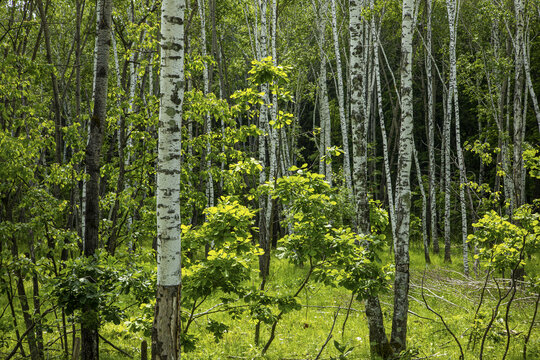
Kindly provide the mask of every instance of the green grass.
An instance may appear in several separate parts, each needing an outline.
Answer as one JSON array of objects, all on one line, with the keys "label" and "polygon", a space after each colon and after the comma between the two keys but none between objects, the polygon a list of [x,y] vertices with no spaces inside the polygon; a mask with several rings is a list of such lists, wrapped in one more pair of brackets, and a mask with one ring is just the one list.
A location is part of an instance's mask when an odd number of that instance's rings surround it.
[{"label": "green grass", "polygon": [[[315,359],[328,337],[337,312],[331,339],[322,352],[320,359],[328,359],[339,354],[333,344],[334,340],[354,348],[348,359],[369,359],[369,344],[367,323],[362,303],[354,299],[345,327],[343,325],[351,296],[348,291],[312,282],[300,293],[299,300],[303,306],[301,310],[286,314],[277,326],[275,339],[265,356],[260,355],[262,346],[269,337],[269,325],[261,326],[260,346],[254,346],[255,323],[246,313],[235,321],[226,313],[218,313],[198,318],[189,331],[198,337],[195,350],[182,355],[185,360],[224,359]],[[427,309],[422,297],[422,280],[425,270],[424,295],[429,305],[442,316],[461,343],[467,359],[477,359],[481,340],[473,347],[471,342],[467,347],[473,328],[473,321],[484,280],[483,276],[466,278],[462,274],[461,253],[453,253],[453,264],[442,262],[442,255],[432,255],[432,264],[425,266],[422,249],[417,245],[412,245],[411,252],[410,306],[408,334],[408,347],[417,354],[411,358],[448,359],[459,359],[459,351],[455,342],[438,317]],[[511,341],[507,359],[522,359],[523,340],[530,324],[534,308],[534,295],[525,288],[520,288],[515,297],[510,314]],[[269,280],[266,288],[270,293],[293,294],[307,270],[273,258]],[[136,358],[140,358],[140,345],[144,337],[142,333],[134,333],[127,330],[125,324],[105,324],[100,333],[116,346],[131,354]],[[506,345],[505,325],[498,320],[486,340],[483,359],[501,359]],[[498,297],[495,284],[490,282],[480,314],[490,317]],[[537,319],[528,347],[528,359],[540,359],[540,333]],[[209,318],[226,324],[230,327],[220,342],[216,342],[213,335],[205,329]],[[393,301],[391,292],[381,296],[387,334],[390,334]],[[100,342],[101,358],[115,360],[128,358],[107,344]],[[535,255],[528,263],[527,271],[538,273],[539,255]],[[0,349],[0,357],[4,357],[12,349],[13,341]],[[208,301],[198,312],[202,311],[220,302],[217,297]],[[58,331],[54,329],[45,334],[46,342],[58,337]],[[61,358],[59,351],[49,351],[47,359]],[[498,317],[503,317],[507,305],[504,300]],[[133,306],[131,314],[135,317],[142,311]],[[22,317],[19,313],[19,329],[24,333]],[[260,280],[255,276],[250,283],[256,287]],[[383,254],[384,261],[391,261],[392,254]],[[0,301],[3,309],[6,303],[3,295]],[[7,313],[1,321],[8,321]],[[13,339],[13,333],[5,335]]]}]

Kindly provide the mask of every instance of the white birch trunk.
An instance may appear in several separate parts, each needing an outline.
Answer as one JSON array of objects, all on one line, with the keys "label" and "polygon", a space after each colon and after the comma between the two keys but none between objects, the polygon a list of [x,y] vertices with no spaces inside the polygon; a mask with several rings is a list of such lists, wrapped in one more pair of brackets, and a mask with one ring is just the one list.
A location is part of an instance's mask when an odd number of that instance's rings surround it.
[{"label": "white birch trunk", "polygon": [[396,232],[397,238],[395,252],[395,263],[396,267],[394,289],[394,308],[391,338],[390,342],[394,352],[398,353],[406,349],[409,280],[409,233],[411,198],[410,183],[410,175],[412,159],[413,145],[413,91],[412,82],[413,22],[414,0],[403,0],[401,55],[401,110],[402,108],[398,160],[398,174],[396,186]]},{"label": "white birch trunk", "polygon": [[395,206],[393,193],[394,193],[392,178],[390,168],[390,162],[389,157],[387,135],[385,127],[385,122],[383,109],[382,90],[380,75],[380,65],[378,49],[380,45],[380,28],[377,32],[374,26],[371,30],[376,33],[374,37],[374,68],[377,96],[378,111],[381,134],[383,149],[383,156],[387,193],[389,205],[388,206],[393,243],[395,249],[396,229],[396,225]]},{"label": "white birch trunk", "polygon": [[180,360],[179,336],[180,332],[179,303],[181,292],[181,237],[180,200],[181,132],[182,108],[184,93],[184,20],[185,0],[163,0],[161,10],[161,40],[160,105],[158,139],[158,155],[156,200],[157,204],[157,298],[152,336],[152,358],[159,360]]},{"label": "white birch trunk", "polygon": [[[353,126],[353,149],[354,153],[353,166],[354,190],[356,217],[356,226],[359,233],[368,234],[370,230],[369,225],[369,205],[367,197],[367,161],[366,126],[364,94],[363,65],[363,49],[364,41],[362,31],[365,21],[362,16],[362,2],[358,0],[350,0],[349,4],[350,64],[349,68],[351,93],[350,94],[350,115]],[[379,356],[387,359],[392,353],[385,330],[383,316],[378,296],[369,296],[366,302],[365,309],[368,321],[370,350],[372,357]]]},{"label": "white birch trunk", "polygon": [[320,137],[320,173],[325,175],[328,181],[328,166],[329,168],[328,159],[327,148],[330,147],[328,130],[331,119],[328,96],[326,64],[326,58],[323,50],[321,50],[321,54],[319,78],[319,99],[320,126],[321,130]]},{"label": "white birch trunk", "polygon": [[[207,113],[205,117],[205,132],[207,136],[206,151],[206,166],[207,174],[206,185],[207,207],[214,207],[214,184],[211,170],[212,164],[210,157],[212,152],[210,140],[212,129],[212,121],[209,113]],[[205,5],[205,0],[198,0],[198,7],[201,26],[201,53],[203,59],[207,57],[206,40],[206,28]],[[206,60],[203,60],[204,67],[203,74],[203,89],[205,97],[209,92],[209,74],[210,68]]]},{"label": "white birch trunk", "polygon": [[447,0],[447,10],[449,23],[450,41],[449,47],[450,65],[450,74],[448,96],[448,113],[451,118],[452,111],[452,98],[453,102],[456,143],[456,149],[458,161],[459,175],[459,190],[460,206],[462,225],[462,234],[463,256],[464,274],[469,275],[468,249],[467,236],[467,215],[466,208],[465,191],[464,187],[467,181],[466,178],[464,161],[460,138],[459,97],[458,99],[457,78],[456,49],[457,34],[456,29],[458,14],[456,0]]},{"label": "white birch trunk", "polygon": [[514,4],[516,24],[516,33],[514,37],[514,90],[513,113],[514,118],[513,125],[513,140],[514,144],[513,153],[513,181],[514,183],[512,196],[514,200],[514,205],[516,208],[522,205],[524,202],[522,198],[522,189],[524,185],[522,179],[523,165],[522,150],[522,146],[525,129],[525,120],[523,116],[523,105],[524,69],[524,10],[522,0],[514,0]]},{"label": "white birch trunk", "polygon": [[439,246],[437,230],[437,211],[435,179],[436,179],[435,163],[434,128],[435,128],[434,121],[434,103],[432,65],[432,33],[431,18],[432,0],[427,0],[426,3],[427,30],[426,43],[427,50],[426,55],[426,69],[428,101],[428,142],[429,164],[429,193],[430,215],[430,228],[431,240],[433,244],[433,250],[437,255],[439,252]]},{"label": "white birch trunk", "polygon": [[[266,132],[269,139],[268,154],[270,165],[267,173],[266,169],[267,145],[265,136],[259,137],[259,161],[263,166],[263,170],[260,174],[259,183],[263,184],[267,181],[271,180],[275,173],[275,168],[273,168],[276,162],[274,135],[275,131],[270,127],[268,117],[269,91],[269,84],[261,84],[261,90],[264,94],[264,98],[263,103],[260,108],[259,123],[259,128]],[[270,197],[261,196],[259,199],[260,212],[259,213],[259,243],[264,252],[259,259],[259,267],[262,278],[265,279],[269,272],[271,239],[270,238],[270,224],[272,208],[272,202]],[[267,57],[267,0],[258,0],[260,19],[260,29],[256,37],[257,51],[261,60]]]},{"label": "white birch trunk", "polygon": [[444,190],[445,194],[444,203],[444,237],[445,247],[444,262],[451,262],[451,227],[450,218],[451,212],[451,195],[450,191],[451,185],[451,161],[450,157],[451,133],[451,126],[452,92],[448,90],[443,90],[443,100],[446,94],[446,104],[444,104],[444,127],[443,131],[444,143]]},{"label": "white birch trunk", "polygon": [[331,186],[332,182],[332,168],[327,150],[331,145],[331,117],[328,97],[327,80],[327,72],[326,65],[327,61],[324,46],[325,48],[326,22],[327,2],[324,0],[319,2],[319,10],[315,9],[318,14],[318,22],[319,26],[318,31],[319,35],[318,42],[320,57],[319,86],[318,94],[320,121],[320,150],[319,173],[323,174]]},{"label": "white birch trunk", "polygon": [[339,39],[337,29],[337,18],[335,0],[331,0],[332,26],[332,32],[334,45],[334,49],[336,61],[337,87],[337,93],[341,128],[343,143],[343,170],[347,187],[352,194],[353,187],[352,183],[349,147],[349,128],[345,111],[344,98],[344,91],[342,70],[341,61],[341,56],[339,48]]},{"label": "white birch trunk", "polygon": [[428,238],[427,227],[427,199],[423,183],[421,171],[418,159],[416,147],[413,147],[413,152],[416,171],[417,175],[417,179],[419,186],[422,198],[422,234],[424,249],[424,254],[426,265],[431,263],[430,259],[429,250]]},{"label": "white birch trunk", "polygon": [[525,37],[526,41],[524,41],[523,48],[523,59],[525,76],[526,80],[526,84],[530,95],[538,126],[540,133],[540,108],[538,102],[537,96],[532,83],[531,77],[531,73],[529,57],[530,53],[529,46],[528,33]]}]

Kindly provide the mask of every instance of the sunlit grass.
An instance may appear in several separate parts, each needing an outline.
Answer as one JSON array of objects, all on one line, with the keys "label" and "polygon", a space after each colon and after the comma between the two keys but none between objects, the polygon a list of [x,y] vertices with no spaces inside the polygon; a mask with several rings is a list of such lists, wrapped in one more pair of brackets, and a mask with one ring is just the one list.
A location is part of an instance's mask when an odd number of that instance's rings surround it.
[{"label": "sunlit grass", "polygon": [[[367,323],[362,302],[353,299],[345,326],[347,310],[352,295],[344,289],[331,287],[312,281],[298,296],[303,309],[286,314],[278,324],[275,339],[265,356],[261,356],[261,349],[268,339],[270,325],[261,325],[260,344],[255,346],[254,337],[256,323],[247,313],[234,320],[225,312],[199,317],[189,329],[197,338],[196,349],[182,354],[183,359],[315,359],[330,335],[332,336],[322,351],[320,359],[328,359],[339,355],[333,340],[354,348],[348,359],[369,359],[369,344]],[[444,263],[442,251],[439,255],[431,254],[432,263],[426,267],[422,247],[414,241],[411,248],[410,307],[408,334],[408,346],[415,355],[411,358],[458,359],[459,351],[457,344],[448,332],[437,315],[428,310],[422,296],[422,280],[424,284],[424,297],[430,307],[443,317],[448,326],[460,342],[467,359],[477,359],[484,331],[479,331],[475,343],[472,336],[475,315],[485,278],[484,271],[480,270],[477,278],[472,271],[473,260],[470,256],[471,277],[462,276],[462,259],[458,247],[454,247],[452,264]],[[523,339],[528,330],[534,309],[534,296],[525,288],[519,288],[510,311],[510,345],[507,359],[522,359]],[[265,289],[271,294],[294,294],[308,269],[290,264],[284,260],[272,258],[271,273]],[[129,331],[125,323],[103,325],[100,332],[103,337],[134,358],[139,359],[142,340],[148,341],[148,354],[150,355],[150,338],[139,332]],[[501,305],[492,330],[486,337],[484,348],[484,359],[501,358],[506,344],[507,336],[503,320],[507,302],[506,298]],[[496,284],[490,282],[484,294],[484,305],[480,308],[483,324],[481,330],[485,327],[498,299]],[[528,359],[540,359],[540,333],[537,319],[528,347]],[[225,323],[229,328],[219,343],[205,328],[209,318]],[[391,328],[393,299],[390,292],[380,297],[388,336]],[[100,346],[101,358],[114,360],[129,358],[102,340]],[[527,263],[527,272],[538,272],[539,258],[537,253]],[[201,312],[219,303],[219,295],[204,304],[197,312]],[[256,272],[246,285],[256,288],[261,284]],[[45,334],[46,342],[58,337],[58,331],[53,329]],[[48,351],[47,359],[61,359],[61,351]],[[129,310],[133,317],[140,316],[141,310],[136,305]],[[393,255],[387,251],[382,255],[383,261],[391,261]],[[20,332],[24,332],[22,316],[18,319]],[[500,281],[499,286],[506,287],[508,282]],[[126,299],[124,306],[129,306],[130,300]],[[73,336],[69,335],[70,348]],[[245,305],[241,299],[238,305]],[[8,350],[5,346],[2,353]]]}]

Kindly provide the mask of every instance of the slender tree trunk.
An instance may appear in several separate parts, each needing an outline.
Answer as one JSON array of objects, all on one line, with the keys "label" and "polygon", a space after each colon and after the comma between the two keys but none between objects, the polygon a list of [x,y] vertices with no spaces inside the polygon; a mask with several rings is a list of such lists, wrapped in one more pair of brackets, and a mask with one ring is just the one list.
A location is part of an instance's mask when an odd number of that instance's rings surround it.
[{"label": "slender tree trunk", "polygon": [[529,46],[528,31],[525,35],[525,40],[523,44],[523,60],[526,83],[530,95],[538,125],[539,131],[540,133],[540,109],[535,91],[533,85],[531,77],[530,60],[529,61],[530,55]]},{"label": "slender tree trunk", "polygon": [[393,193],[394,191],[390,166],[387,136],[386,132],[383,107],[382,86],[381,84],[380,73],[379,54],[378,49],[380,45],[380,29],[376,30],[374,26],[372,31],[376,33],[374,36],[374,69],[376,86],[378,111],[381,134],[383,149],[383,157],[388,201],[389,205],[388,205],[391,229],[392,231],[392,239],[396,239],[396,225],[395,206]]},{"label": "slender tree trunk", "polygon": [[[270,261],[271,239],[270,240],[271,225],[270,221],[272,209],[272,202],[270,197],[261,196],[259,200],[259,205],[261,210],[259,213],[259,243],[264,252],[259,258],[259,267],[261,275],[264,280],[269,273]],[[273,166],[276,162],[275,145],[273,131],[269,124],[268,116],[269,90],[268,84],[262,84],[261,89],[264,94],[264,102],[260,107],[259,125],[260,129],[267,132],[269,138],[268,155],[270,165],[268,169],[268,176],[265,170],[261,171],[260,178],[260,184],[270,181],[275,174]],[[267,57],[267,0],[258,0],[260,13],[260,33],[256,37],[261,60]],[[265,137],[259,137],[259,159],[264,168],[267,163],[267,149]]]},{"label": "slender tree trunk", "polygon": [[[464,160],[461,146],[461,142],[458,92],[457,85],[456,45],[457,37],[456,24],[458,17],[458,10],[456,0],[447,0],[447,9],[449,22],[450,42],[449,46],[450,60],[450,76],[448,94],[448,112],[450,119],[452,113],[454,114],[456,145],[456,151],[458,160],[459,176],[459,190],[460,206],[462,225],[462,234],[463,256],[464,274],[469,275],[468,247],[467,238],[467,218],[465,192],[466,177]],[[453,100],[453,109],[452,106],[452,98]]]},{"label": "slender tree trunk", "polygon": [[346,184],[351,193],[353,193],[353,189],[350,164],[349,141],[349,127],[345,111],[344,96],[344,90],[340,51],[339,46],[339,38],[337,30],[337,18],[335,0],[331,0],[332,26],[332,31],[336,64],[336,71],[338,84],[337,85],[337,93],[341,128],[343,143],[343,159],[344,163],[343,168]]},{"label": "slender tree trunk", "polygon": [[413,22],[414,0],[403,0],[401,59],[401,106],[402,112],[401,121],[398,164],[398,174],[396,188],[396,235],[395,264],[396,268],[394,288],[394,310],[392,326],[392,333],[390,342],[394,352],[398,353],[406,349],[408,304],[409,280],[409,233],[411,198],[410,183],[410,175],[412,159],[413,145],[413,93],[412,82]]},{"label": "slender tree trunk", "polygon": [[[367,197],[367,151],[365,126],[367,126],[367,120],[364,113],[364,85],[362,60],[363,52],[363,35],[360,30],[363,26],[362,9],[362,2],[355,0],[350,0],[349,4],[350,20],[349,26],[350,36],[350,63],[351,93],[350,97],[351,119],[353,127],[354,170],[353,174],[354,180],[356,220],[357,232],[365,234],[369,234],[369,205]],[[392,352],[385,331],[380,303],[376,296],[370,296],[366,302],[366,315],[368,319],[370,349],[372,356],[380,356],[386,359],[390,357]]]},{"label": "slender tree trunk", "polygon": [[445,194],[444,203],[444,235],[445,245],[444,262],[451,262],[451,225],[450,221],[451,213],[451,162],[450,158],[451,132],[451,92],[446,88],[443,92],[443,100],[446,94],[447,101],[443,111],[444,115],[444,128],[443,132],[444,142],[444,190]]},{"label": "slender tree trunk", "polygon": [[[17,283],[17,290],[18,298],[21,308],[25,325],[28,333],[27,335],[30,354],[32,360],[39,360],[43,359],[43,354],[40,352],[36,338],[35,325],[29,305],[24,284],[24,277],[20,267],[17,267],[14,272]],[[12,237],[12,247],[11,251],[14,259],[19,259],[19,252],[16,239]]]},{"label": "slender tree trunk", "polygon": [[46,15],[42,0],[37,0],[37,3],[41,19],[41,24],[43,31],[45,41],[46,55],[47,61],[51,67],[51,80],[53,91],[53,100],[55,115],[55,137],[56,149],[55,153],[56,157],[55,160],[58,164],[62,163],[62,132],[61,107],[60,103],[58,82],[54,71],[55,65],[53,61],[51,47],[51,43]]},{"label": "slender tree trunk", "polygon": [[161,40],[160,105],[158,139],[157,194],[157,286],[156,305],[152,333],[152,360],[177,360],[181,358],[179,309],[181,294],[181,234],[180,201],[181,145],[182,106],[184,98],[184,20],[185,0],[163,0],[161,8]]},{"label": "slender tree trunk", "polygon": [[426,265],[431,263],[429,252],[429,247],[427,229],[427,198],[425,192],[422,178],[420,165],[418,159],[417,151],[415,147],[413,149],[413,153],[417,178],[422,198],[422,234],[424,249],[424,254]]},{"label": "slender tree trunk", "polygon": [[520,206],[525,202],[522,198],[522,189],[524,185],[522,180],[523,162],[522,153],[523,149],[522,146],[525,129],[525,120],[523,116],[523,101],[524,73],[523,69],[524,65],[524,10],[522,0],[514,0],[514,4],[516,23],[516,32],[514,38],[514,88],[513,111],[513,168],[513,192],[512,196],[514,200],[514,205],[516,208]]},{"label": "slender tree trunk", "polygon": [[433,84],[435,80],[432,74],[432,33],[431,18],[432,0],[426,0],[427,33],[426,40],[426,44],[427,48],[425,60],[426,64],[427,90],[427,94],[428,102],[427,106],[428,114],[428,142],[429,164],[429,194],[430,216],[430,231],[433,248],[434,253],[439,254],[439,244],[437,230],[437,208],[435,178],[436,180],[435,161],[434,130],[435,126],[434,122],[435,112],[435,97]]},{"label": "slender tree trunk", "polygon": [[[210,140],[210,136],[212,132],[212,120],[208,112],[205,117],[205,132],[208,137],[206,145],[206,166],[207,174],[206,185],[207,207],[213,207],[215,202],[214,195],[214,185],[213,176],[211,170],[212,166],[211,155],[212,150]],[[206,27],[205,4],[205,0],[198,0],[198,7],[201,24],[201,53],[204,58],[207,56],[206,41]],[[203,62],[205,68],[203,72],[203,86],[205,95],[209,95],[209,88],[210,66],[205,60]]]},{"label": "slender tree trunk", "polygon": [[327,71],[326,67],[327,61],[325,50],[326,20],[327,4],[325,0],[319,1],[319,6],[317,11],[318,15],[318,32],[319,34],[318,41],[320,56],[319,87],[318,91],[320,126],[321,131],[320,136],[320,150],[319,173],[325,175],[327,181],[331,184],[332,182],[332,168],[327,148],[331,147],[331,117],[328,97],[327,80]]},{"label": "slender tree trunk", "polygon": [[[90,120],[90,130],[86,153],[86,172],[89,177],[86,183],[86,223],[83,252],[85,256],[92,257],[98,248],[100,215],[99,202],[100,193],[99,189],[101,149],[104,130],[107,125],[108,64],[111,29],[112,0],[98,0],[96,12],[99,16],[97,23],[97,40],[95,62],[94,87],[94,107],[92,116]],[[98,335],[99,321],[99,316],[96,309],[86,309],[82,317],[81,326],[81,338],[82,360],[89,360],[99,359],[99,339]]]}]

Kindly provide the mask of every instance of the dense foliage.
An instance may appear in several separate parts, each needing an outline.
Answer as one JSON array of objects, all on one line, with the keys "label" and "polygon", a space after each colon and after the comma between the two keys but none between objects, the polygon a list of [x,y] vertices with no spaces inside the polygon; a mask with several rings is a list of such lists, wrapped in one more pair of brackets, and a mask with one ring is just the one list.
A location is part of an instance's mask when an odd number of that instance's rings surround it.
[{"label": "dense foliage", "polygon": [[[229,356],[350,359],[370,357],[367,319],[358,311],[368,299],[381,298],[384,321],[390,323],[395,275],[395,224],[402,219],[396,199],[401,115],[400,90],[402,2],[397,0],[362,0],[362,85],[351,80],[350,57],[349,1],[319,0],[186,0],[184,45],[186,54],[181,152],[182,291],[179,311],[183,357],[197,359]],[[89,258],[83,255],[86,220],[87,147],[94,106],[96,9],[94,1],[8,0],[0,4],[0,351],[3,358],[70,358],[77,348],[81,324],[98,321],[104,358],[122,358],[139,351],[142,340],[150,341],[156,293],[156,177],[160,90],[159,18],[161,2],[152,0],[113,1],[107,108],[100,159],[99,210],[99,250]],[[540,1],[485,0],[457,1],[456,43],[451,43],[447,8],[454,0],[415,0],[412,81],[416,167],[411,171],[410,230],[411,316],[418,316],[409,330],[408,349],[393,355],[400,358],[540,358],[540,334],[537,315],[540,296],[540,109]],[[369,204],[369,233],[359,231],[357,184],[349,184],[345,162],[355,170],[353,126],[351,122],[351,88],[360,86],[364,97],[367,196],[362,200]],[[452,69],[456,70],[456,93],[452,101]],[[98,312],[98,318],[85,318],[89,308]]]}]

